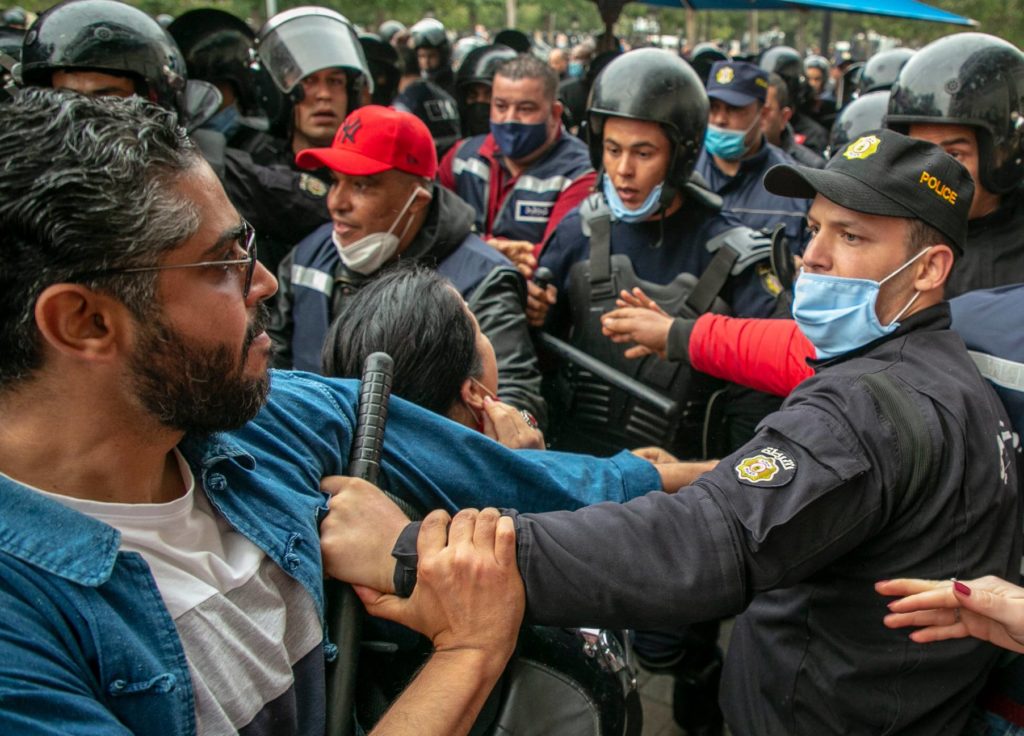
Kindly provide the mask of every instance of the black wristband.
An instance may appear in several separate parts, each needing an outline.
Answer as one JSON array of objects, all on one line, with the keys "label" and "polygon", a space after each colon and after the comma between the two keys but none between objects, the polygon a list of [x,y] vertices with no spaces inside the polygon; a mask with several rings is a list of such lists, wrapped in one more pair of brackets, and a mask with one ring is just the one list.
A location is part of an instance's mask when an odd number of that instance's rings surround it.
[{"label": "black wristband", "polygon": [[420,522],[411,522],[403,530],[398,537],[391,553],[396,561],[393,579],[396,596],[407,598],[412,594],[415,587],[417,576],[418,555],[417,550],[417,541],[420,528]]}]

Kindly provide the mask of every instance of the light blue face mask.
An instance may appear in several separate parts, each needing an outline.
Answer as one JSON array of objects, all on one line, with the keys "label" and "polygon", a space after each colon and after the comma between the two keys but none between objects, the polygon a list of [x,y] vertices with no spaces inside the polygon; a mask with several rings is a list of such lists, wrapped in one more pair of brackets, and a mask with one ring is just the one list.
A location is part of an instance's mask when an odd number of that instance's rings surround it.
[{"label": "light blue face mask", "polygon": [[567,74],[570,78],[578,78],[583,76],[584,69],[582,63],[577,61],[570,61],[568,65]]},{"label": "light blue face mask", "polygon": [[605,174],[602,178],[602,185],[604,196],[615,219],[628,223],[636,223],[647,219],[658,210],[663,189],[664,181],[655,186],[638,209],[628,209],[622,201],[609,177]]},{"label": "light blue face mask", "polygon": [[229,140],[240,127],[239,112],[235,105],[231,104],[218,112],[209,119],[202,127],[222,133]]},{"label": "light blue face mask", "polygon": [[723,128],[709,124],[706,129],[705,144],[708,153],[727,161],[735,161],[740,159],[746,154],[748,147],[745,142],[746,135],[756,126],[760,124],[760,115],[757,115],[748,129],[740,131]]},{"label": "light blue face mask", "polygon": [[921,292],[917,292],[888,325],[882,326],[875,311],[880,286],[902,271],[927,252],[931,247],[924,249],[881,281],[840,277],[806,272],[802,270],[795,284],[792,314],[799,328],[815,347],[817,360],[826,360],[848,353],[891,333],[899,327],[898,321],[915,302]]}]

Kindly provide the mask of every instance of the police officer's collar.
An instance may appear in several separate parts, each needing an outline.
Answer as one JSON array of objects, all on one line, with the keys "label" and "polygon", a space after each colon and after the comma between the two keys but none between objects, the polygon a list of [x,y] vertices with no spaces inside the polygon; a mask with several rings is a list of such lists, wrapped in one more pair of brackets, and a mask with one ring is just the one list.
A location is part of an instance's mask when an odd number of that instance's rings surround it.
[{"label": "police officer's collar", "polygon": [[997,209],[983,216],[969,220],[968,225],[968,243],[980,233],[992,227],[997,227],[1013,220],[1020,212],[1024,211],[1024,189],[1018,188],[1002,195]]},{"label": "police officer's collar", "polygon": [[924,330],[931,331],[950,329],[952,322],[951,312],[949,302],[945,300],[906,317],[901,320],[898,328],[890,334],[884,336],[848,353],[825,360],[807,359],[807,364],[813,368],[816,372],[866,354],[888,341],[896,339],[914,331]]}]

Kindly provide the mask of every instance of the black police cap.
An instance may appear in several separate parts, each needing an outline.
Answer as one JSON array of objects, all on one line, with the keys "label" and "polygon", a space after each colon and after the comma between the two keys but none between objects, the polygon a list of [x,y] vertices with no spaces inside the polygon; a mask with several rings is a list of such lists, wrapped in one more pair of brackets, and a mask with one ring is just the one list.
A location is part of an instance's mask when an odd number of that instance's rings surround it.
[{"label": "black police cap", "polygon": [[974,183],[969,173],[961,164],[932,143],[911,138],[891,130],[878,130],[862,135],[833,156],[823,170],[786,164],[773,166],[765,175],[764,186],[768,191],[781,196],[810,199],[819,194],[845,208],[868,214],[921,220],[946,237],[949,245],[962,252],[967,236],[968,216],[974,192]]}]

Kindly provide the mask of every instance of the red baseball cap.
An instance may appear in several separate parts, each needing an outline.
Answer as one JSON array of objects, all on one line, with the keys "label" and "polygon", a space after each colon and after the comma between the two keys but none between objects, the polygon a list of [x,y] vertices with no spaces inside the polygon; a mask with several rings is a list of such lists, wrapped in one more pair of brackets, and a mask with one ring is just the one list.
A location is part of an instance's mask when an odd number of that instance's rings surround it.
[{"label": "red baseball cap", "polygon": [[437,171],[437,157],[433,139],[426,125],[413,114],[377,105],[370,105],[359,108],[348,115],[337,131],[331,147],[306,149],[297,154],[296,163],[300,168],[313,169],[325,166],[335,171],[352,176],[367,176],[394,169],[432,180]]}]

